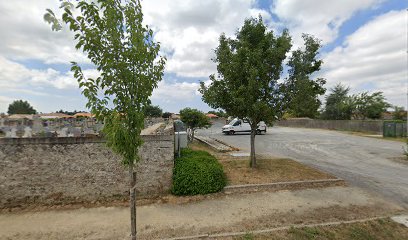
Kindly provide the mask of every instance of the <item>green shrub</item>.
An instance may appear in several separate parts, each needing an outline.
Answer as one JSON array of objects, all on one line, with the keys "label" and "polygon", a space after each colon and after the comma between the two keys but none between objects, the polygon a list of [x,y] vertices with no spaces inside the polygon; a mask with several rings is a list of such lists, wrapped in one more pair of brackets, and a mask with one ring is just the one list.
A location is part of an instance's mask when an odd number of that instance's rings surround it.
[{"label": "green shrub", "polygon": [[195,151],[188,149],[182,149],[181,153],[181,157],[177,158],[176,157],[173,175],[173,182],[172,193],[176,195],[191,195],[212,193],[222,190],[226,184],[226,177],[223,171],[222,165],[218,162],[216,158],[204,151]]}]

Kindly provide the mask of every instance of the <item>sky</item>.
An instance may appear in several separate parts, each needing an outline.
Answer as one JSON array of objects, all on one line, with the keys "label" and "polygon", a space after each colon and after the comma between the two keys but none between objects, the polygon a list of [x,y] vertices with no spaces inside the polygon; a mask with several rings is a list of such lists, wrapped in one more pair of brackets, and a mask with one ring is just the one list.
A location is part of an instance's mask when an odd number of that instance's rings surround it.
[{"label": "sky", "polygon": [[[216,73],[216,65],[211,61],[221,32],[232,38],[246,18],[262,16],[269,29],[279,35],[286,27],[293,38],[293,50],[302,46],[301,33],[309,33],[322,40],[323,46],[318,56],[325,61],[321,70],[312,77],[324,77],[328,81],[325,87],[329,89],[338,83],[349,86],[352,94],[364,91],[382,91],[389,103],[407,107],[407,77],[408,19],[407,2],[403,0],[270,0],[142,0],[144,20],[154,31],[154,39],[161,43],[161,55],[167,56],[167,61],[164,76],[151,98],[153,104],[158,105],[165,111],[176,112],[185,107],[197,108],[203,111],[212,110],[201,99],[198,89],[200,81],[208,81],[210,74]],[[0,112],[7,112],[8,105],[14,100],[21,99],[29,101],[36,110],[43,113],[64,110],[85,110],[86,99],[82,95],[77,83],[70,71],[70,61],[76,61],[83,65],[87,76],[91,76],[96,73],[84,54],[74,48],[73,34],[65,26],[61,32],[53,32],[48,24],[42,19],[46,8],[58,10],[59,0],[14,0],[0,2]],[[282,79],[288,74],[283,71]]]}]

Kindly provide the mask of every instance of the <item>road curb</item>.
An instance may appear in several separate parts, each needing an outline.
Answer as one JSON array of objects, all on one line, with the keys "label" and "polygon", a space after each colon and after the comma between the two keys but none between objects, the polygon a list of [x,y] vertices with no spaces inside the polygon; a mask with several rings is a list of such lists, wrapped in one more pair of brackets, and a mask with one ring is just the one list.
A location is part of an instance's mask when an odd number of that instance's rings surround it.
[{"label": "road curb", "polygon": [[226,144],[209,137],[201,136],[195,136],[194,138],[201,142],[206,144],[217,151],[222,152],[226,152],[233,151],[237,148],[234,148]]},{"label": "road curb", "polygon": [[376,217],[370,218],[360,219],[345,221],[339,221],[322,223],[312,224],[302,224],[286,226],[279,227],[266,229],[248,231],[244,232],[232,232],[213,234],[206,234],[186,236],[177,237],[169,238],[165,238],[162,240],[177,240],[200,239],[208,239],[224,237],[228,237],[241,236],[245,235],[249,233],[254,234],[258,234],[269,233],[277,231],[287,230],[293,228],[315,227],[328,226],[334,226],[343,224],[347,224],[364,222],[387,218],[389,216],[384,216],[380,217]]},{"label": "road curb", "polygon": [[307,188],[329,187],[334,186],[341,186],[345,185],[345,180],[336,178],[338,179],[332,179],[310,180],[298,181],[278,182],[274,183],[256,184],[234,185],[226,186],[223,191],[226,193],[234,193],[254,191],[269,190],[275,191],[282,190],[293,190]]}]

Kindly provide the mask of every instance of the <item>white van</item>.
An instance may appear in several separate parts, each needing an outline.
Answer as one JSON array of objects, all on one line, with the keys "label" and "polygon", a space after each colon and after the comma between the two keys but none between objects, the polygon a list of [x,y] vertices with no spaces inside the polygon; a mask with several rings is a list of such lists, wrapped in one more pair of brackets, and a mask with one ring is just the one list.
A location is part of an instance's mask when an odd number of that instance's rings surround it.
[{"label": "white van", "polygon": [[[226,125],[222,127],[222,132],[225,134],[234,134],[238,132],[251,132],[251,128],[248,122],[248,121],[235,118]],[[258,134],[262,134],[262,132],[266,133],[266,129],[267,127],[265,123],[265,122],[262,121],[258,123],[258,125],[256,133]]]}]

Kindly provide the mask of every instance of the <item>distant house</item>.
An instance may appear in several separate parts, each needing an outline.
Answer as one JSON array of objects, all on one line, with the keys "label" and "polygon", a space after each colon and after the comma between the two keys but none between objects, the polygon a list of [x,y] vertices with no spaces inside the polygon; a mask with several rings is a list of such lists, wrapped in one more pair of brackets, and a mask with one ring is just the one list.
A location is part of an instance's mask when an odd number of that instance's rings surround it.
[{"label": "distant house", "polygon": [[77,118],[94,118],[95,116],[94,114],[86,112],[82,112],[78,113],[74,114],[73,118],[74,117]]},{"label": "distant house", "polygon": [[34,116],[33,114],[13,114],[6,117],[11,120],[24,120],[22,119],[32,120]]},{"label": "distant house", "polygon": [[44,113],[46,114],[41,114],[35,115],[41,118],[42,119],[66,119],[73,118],[73,116],[62,113]]},{"label": "distant house", "polygon": [[215,119],[219,117],[218,116],[214,114],[210,113],[209,113],[205,115],[211,119]]},{"label": "distant house", "polygon": [[180,119],[180,115],[175,113],[172,113],[171,118],[171,119],[176,120],[176,119]]},{"label": "distant house", "polygon": [[[394,118],[394,112],[392,111],[389,111],[382,113],[382,119],[385,120],[393,120]],[[406,119],[407,113],[407,111],[402,112],[402,115],[406,117],[403,118]]]}]

